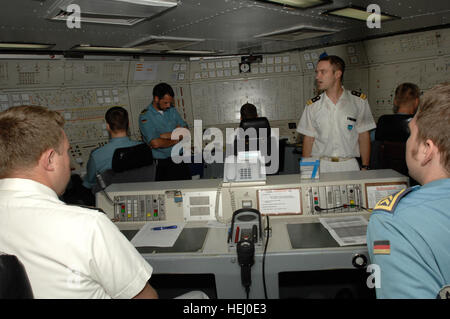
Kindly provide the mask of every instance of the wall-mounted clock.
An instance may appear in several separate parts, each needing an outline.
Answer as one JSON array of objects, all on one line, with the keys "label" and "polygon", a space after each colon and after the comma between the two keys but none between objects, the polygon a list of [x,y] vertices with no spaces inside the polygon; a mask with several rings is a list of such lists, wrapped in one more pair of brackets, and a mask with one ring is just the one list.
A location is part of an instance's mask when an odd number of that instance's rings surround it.
[{"label": "wall-mounted clock", "polygon": [[248,63],[242,62],[244,63],[239,63],[239,67],[240,73],[249,73],[250,71],[250,63]]}]

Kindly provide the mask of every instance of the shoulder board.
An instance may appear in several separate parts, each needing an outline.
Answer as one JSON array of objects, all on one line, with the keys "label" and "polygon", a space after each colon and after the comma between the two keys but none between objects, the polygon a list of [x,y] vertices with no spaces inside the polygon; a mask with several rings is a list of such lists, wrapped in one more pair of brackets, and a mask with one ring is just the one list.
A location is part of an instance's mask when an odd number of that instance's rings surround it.
[{"label": "shoulder board", "polygon": [[103,209],[96,207],[83,205],[77,204],[66,204],[69,206],[74,206],[83,208],[92,210],[103,213],[106,215],[106,213]]},{"label": "shoulder board", "polygon": [[146,113],[148,109],[146,108],[147,109],[143,109],[140,114],[145,114]]},{"label": "shoulder board", "polygon": [[359,97],[364,100],[368,98],[367,97],[364,93],[356,91],[351,91],[351,94],[356,96]]},{"label": "shoulder board", "polygon": [[396,207],[402,198],[405,196],[415,188],[413,187],[409,187],[411,188],[406,188],[394,194],[388,196],[378,202],[373,209],[373,211],[378,210],[385,211],[390,213],[394,213]]},{"label": "shoulder board", "polygon": [[320,100],[321,96],[319,95],[307,101],[307,105],[311,105],[312,104],[319,100]]}]

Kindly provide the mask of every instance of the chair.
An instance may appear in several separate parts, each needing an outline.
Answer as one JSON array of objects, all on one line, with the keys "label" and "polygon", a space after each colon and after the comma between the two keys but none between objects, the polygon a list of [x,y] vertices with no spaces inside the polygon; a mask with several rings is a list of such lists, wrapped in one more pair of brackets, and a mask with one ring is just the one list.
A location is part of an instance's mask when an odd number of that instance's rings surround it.
[{"label": "chair", "polygon": [[375,140],[382,141],[402,142],[406,142],[410,134],[408,125],[413,116],[409,114],[391,114],[387,115],[384,115],[379,118],[375,134]]},{"label": "chair", "polygon": [[406,142],[410,134],[408,123],[414,115],[400,114],[391,114],[389,115],[384,115],[379,118],[375,134],[375,140],[372,145],[371,168],[376,169],[393,169],[404,175],[408,176],[408,170],[405,157],[406,146]]},{"label": "chair", "polygon": [[[155,181],[156,166],[153,159],[151,147],[143,143],[134,146],[116,149],[112,159],[112,169],[101,173],[101,176],[106,186],[115,183],[148,182],[151,181]],[[94,186],[92,190],[94,194],[102,189],[98,183]]]},{"label": "chair", "polygon": [[[266,138],[267,148],[267,155],[270,156],[271,154],[271,130],[269,122],[266,117],[257,117],[259,118],[243,120],[240,123],[240,127],[245,131],[250,128],[255,128],[257,136],[257,149],[255,150],[260,150],[261,144],[260,142],[262,138]],[[254,150],[256,149],[250,149],[250,140],[249,136],[245,136],[245,151]],[[260,136],[260,129],[266,129],[266,136],[264,137]],[[236,142],[237,144],[237,139]]]},{"label": "chair", "polygon": [[33,295],[31,286],[23,264],[19,261],[17,257],[13,255],[4,254],[0,253],[0,299],[32,299]]},{"label": "chair", "polygon": [[[258,118],[243,120],[240,123],[240,127],[245,131],[250,128],[254,128],[256,131],[256,149],[252,149],[251,138],[246,134],[244,143],[245,147],[245,151],[261,150],[261,142],[263,138],[267,144],[267,156],[272,156],[273,152],[278,153],[279,164],[276,172],[269,175],[274,175],[278,173],[283,170],[284,166],[284,156],[286,141],[288,140],[281,140],[277,141],[274,137],[271,136],[271,128],[268,119],[265,117],[258,117]],[[237,146],[239,137],[238,135],[234,142],[234,153],[237,157]],[[266,131],[266,136],[260,136],[260,129],[265,127]],[[269,161],[266,165],[267,166],[271,165]]]}]

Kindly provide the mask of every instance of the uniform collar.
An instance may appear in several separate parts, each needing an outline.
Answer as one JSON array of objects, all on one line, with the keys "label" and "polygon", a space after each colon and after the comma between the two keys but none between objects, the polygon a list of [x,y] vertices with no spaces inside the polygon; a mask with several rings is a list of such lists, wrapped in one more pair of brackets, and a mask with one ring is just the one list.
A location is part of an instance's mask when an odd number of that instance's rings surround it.
[{"label": "uniform collar", "polygon": [[421,188],[439,187],[442,187],[448,185],[450,186],[450,178],[444,178],[442,179],[435,180],[433,181],[428,183],[421,186]]},{"label": "uniform collar", "polygon": [[45,185],[30,179],[18,178],[5,178],[0,180],[0,190],[12,191],[21,192],[25,192],[29,194],[37,193],[42,194],[54,199],[59,200],[58,196],[54,190]]},{"label": "uniform collar", "polygon": [[[343,101],[348,100],[348,94],[349,94],[348,90],[345,89],[344,86],[342,86],[340,87],[344,90],[343,91],[341,95],[338,100],[337,104],[335,105],[339,104],[339,102]],[[331,103],[334,105],[334,104],[331,99],[330,99],[326,93],[327,92],[323,92],[322,94],[324,97],[324,99],[326,99]]]},{"label": "uniform collar", "polygon": [[112,138],[110,139],[110,143],[113,142],[117,142],[129,140],[129,137],[127,136],[123,136],[125,137],[118,137]]}]

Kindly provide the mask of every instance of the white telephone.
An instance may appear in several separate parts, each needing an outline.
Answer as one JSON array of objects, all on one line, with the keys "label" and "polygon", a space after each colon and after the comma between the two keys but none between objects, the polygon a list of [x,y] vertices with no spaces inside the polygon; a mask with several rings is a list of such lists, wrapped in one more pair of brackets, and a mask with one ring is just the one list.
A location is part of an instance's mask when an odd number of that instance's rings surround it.
[{"label": "white telephone", "polygon": [[231,155],[226,157],[224,167],[223,182],[238,182],[261,181],[266,181],[265,162],[264,158],[259,151],[249,151],[247,152],[238,152],[238,156]]}]

